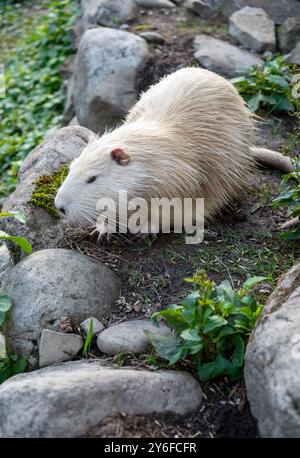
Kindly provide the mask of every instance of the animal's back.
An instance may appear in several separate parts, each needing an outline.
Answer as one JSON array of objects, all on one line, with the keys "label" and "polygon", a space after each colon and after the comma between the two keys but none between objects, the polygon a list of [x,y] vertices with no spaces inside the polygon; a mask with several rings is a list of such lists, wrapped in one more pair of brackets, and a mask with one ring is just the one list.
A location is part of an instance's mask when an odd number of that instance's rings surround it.
[{"label": "animal's back", "polygon": [[229,112],[234,104],[235,111],[238,104],[241,109],[246,111],[244,103],[234,87],[222,77],[214,73],[204,69],[191,67],[181,69],[163,78],[156,84],[150,87],[146,92],[142,94],[140,99],[130,111],[126,120],[128,122],[139,120],[165,122],[176,122],[179,124],[183,121],[193,122],[199,123],[200,119],[195,118],[195,114],[209,116],[211,110],[215,116],[218,111],[221,116],[223,111]]},{"label": "animal's back", "polygon": [[171,162],[179,160],[183,165],[177,167],[178,173],[189,165],[191,172],[198,183],[196,191],[197,197],[206,197],[206,212],[208,216],[212,215],[219,209],[237,195],[247,180],[254,161],[250,148],[253,143],[254,124],[252,115],[232,84],[216,74],[200,68],[185,68],[163,78],[159,83],[151,87],[140,99],[128,114],[126,123],[137,122],[154,122],[159,126],[158,133],[168,131],[171,149],[167,147],[160,154]]}]

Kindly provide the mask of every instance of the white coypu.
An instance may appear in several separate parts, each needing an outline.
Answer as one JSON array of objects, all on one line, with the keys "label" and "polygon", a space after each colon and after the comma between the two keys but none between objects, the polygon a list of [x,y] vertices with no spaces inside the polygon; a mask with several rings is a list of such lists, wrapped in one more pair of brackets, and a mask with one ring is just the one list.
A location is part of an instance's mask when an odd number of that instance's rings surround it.
[{"label": "white coypu", "polygon": [[[226,205],[239,196],[247,181],[254,164],[254,153],[251,147],[255,130],[254,117],[231,83],[214,73],[200,68],[184,68],[164,78],[142,95],[140,99],[129,113],[123,125],[91,142],[71,165],[69,174],[59,190],[56,199],[55,204],[66,216],[69,221],[83,225],[94,225],[99,215],[96,209],[99,199],[108,197],[117,200],[120,190],[126,190],[129,198],[137,197],[149,200],[154,197],[179,198],[204,198],[205,218],[212,218]],[[105,223],[100,231],[105,232]],[[158,232],[159,228],[151,229]]]}]

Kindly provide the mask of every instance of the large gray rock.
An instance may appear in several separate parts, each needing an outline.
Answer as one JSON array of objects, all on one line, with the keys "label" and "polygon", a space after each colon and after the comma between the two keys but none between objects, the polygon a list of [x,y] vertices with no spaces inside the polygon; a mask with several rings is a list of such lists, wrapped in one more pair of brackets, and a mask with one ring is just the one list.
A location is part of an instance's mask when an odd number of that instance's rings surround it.
[{"label": "large gray rock", "polygon": [[194,12],[202,18],[205,19],[210,19],[214,17],[217,13],[218,11],[216,0],[186,0],[184,4],[185,7]]},{"label": "large gray rock", "polygon": [[199,383],[189,374],[185,372],[166,370],[161,370],[154,372],[129,368],[115,369],[103,366],[98,362],[71,362],[16,376],[3,383],[0,387],[0,438],[15,437],[71,437],[86,436],[90,429],[98,425],[108,416],[113,416],[123,413],[130,415],[150,415],[170,413],[177,414],[186,414],[200,406],[202,399],[202,393]]},{"label": "large gray rock", "polygon": [[114,272],[100,262],[87,256],[65,249],[50,249],[36,252],[15,265],[3,282],[3,292],[12,298],[13,305],[5,322],[5,334],[11,349],[27,357],[31,357],[30,364],[35,365],[37,361],[37,355],[41,333],[43,329],[59,330],[62,318],[69,317],[73,325],[78,325],[85,319],[92,315],[100,319],[108,314],[119,293],[119,282]]},{"label": "large gray rock", "polygon": [[288,58],[288,60],[289,62],[297,65],[300,66],[300,40],[295,47],[291,52]]},{"label": "large gray rock", "polygon": [[79,352],[83,346],[83,340],[81,336],[71,333],[66,333],[53,331],[48,329],[44,329],[41,336],[39,352],[39,366],[41,367],[48,366],[52,364],[70,360],[74,358]]},{"label": "large gray rock", "polygon": [[137,9],[137,6],[134,0],[82,0],[82,20],[83,30],[85,31],[98,25],[113,27],[117,27],[128,18],[134,15]]},{"label": "large gray rock", "polygon": [[89,29],[82,37],[77,55],[75,67],[75,86],[74,93],[76,115],[80,124],[85,126],[96,132],[103,132],[106,127],[113,127],[117,125],[137,99],[137,93],[135,82],[138,70],[148,56],[148,48],[146,42],[140,37],[125,31],[108,28]]},{"label": "large gray rock", "polygon": [[216,3],[221,7],[222,11],[225,16],[229,17],[236,11],[241,9],[246,6],[253,7],[262,8],[271,18],[276,24],[282,24],[287,18],[299,15],[300,11],[300,5],[299,0],[216,0]]},{"label": "large gray rock", "polygon": [[300,39],[300,16],[296,17],[286,19],[286,20],[278,29],[278,40],[281,51],[285,52],[289,52],[295,47],[297,43]]},{"label": "large gray rock", "polygon": [[275,25],[271,18],[267,15],[263,9],[257,8],[246,7],[234,13],[230,18],[229,29],[229,33],[238,40],[241,44],[247,48],[258,52],[275,51],[276,45]]},{"label": "large gray rock", "polygon": [[68,81],[67,90],[67,95],[65,103],[63,116],[62,121],[62,126],[68,126],[74,117],[75,116],[74,95],[74,74],[72,74]]},{"label": "large gray rock", "polygon": [[[45,141],[31,152],[24,162],[20,169],[18,177],[19,183],[16,189],[6,201],[3,206],[3,211],[10,211],[17,210],[23,212],[28,219],[25,225],[13,219],[9,219],[5,222],[1,221],[1,228],[12,235],[25,236],[32,244],[34,250],[56,246],[58,241],[62,238],[64,227],[60,221],[54,218],[41,207],[36,207],[31,204],[32,193],[36,185],[36,181],[39,177],[52,174],[60,169],[62,165],[69,163],[80,154],[83,149],[94,136],[94,134],[85,128],[76,126],[59,129],[51,135],[47,137]],[[12,248],[13,255],[17,258],[21,255]]]},{"label": "large gray rock", "polygon": [[202,34],[196,36],[193,43],[193,46],[196,51],[194,55],[195,57],[202,66],[210,70],[225,76],[230,77],[246,73],[249,68],[261,64],[262,60],[248,51],[242,50],[240,48],[229,43],[212,37],[207,35]]},{"label": "large gray rock", "polygon": [[161,325],[158,327],[154,325],[149,321],[145,320],[131,320],[133,321],[128,321],[117,324],[110,327],[100,333],[97,340],[97,345],[100,351],[109,355],[115,355],[119,353],[125,353],[140,354],[144,352],[150,344],[149,338],[145,335],[144,330],[150,331],[160,335],[166,335],[170,334],[170,330],[167,326]]},{"label": "large gray rock", "polygon": [[271,296],[263,311],[256,328],[252,335],[246,351],[245,364],[245,378],[248,398],[253,415],[258,419],[259,432],[262,437],[300,437],[300,330],[300,263],[298,263],[280,280],[278,286]]}]

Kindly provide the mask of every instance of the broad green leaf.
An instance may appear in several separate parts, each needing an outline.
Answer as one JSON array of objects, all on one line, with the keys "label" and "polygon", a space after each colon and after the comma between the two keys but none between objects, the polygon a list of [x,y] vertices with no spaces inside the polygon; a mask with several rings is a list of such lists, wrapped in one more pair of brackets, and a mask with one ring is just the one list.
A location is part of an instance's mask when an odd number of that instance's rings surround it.
[{"label": "broad green leaf", "polygon": [[186,354],[185,350],[183,348],[182,341],[178,335],[172,334],[168,336],[161,336],[147,330],[144,330],[145,335],[148,337],[156,351],[161,357],[168,360],[170,364],[174,364]]},{"label": "broad green leaf", "polygon": [[16,219],[22,223],[26,223],[26,217],[22,212],[18,211],[13,211],[11,212],[0,212],[0,218],[5,217],[12,217]]},{"label": "broad green leaf", "polygon": [[243,366],[244,360],[244,354],[245,350],[244,343],[240,335],[236,334],[237,335],[232,336],[233,344],[234,342],[235,348],[232,357],[232,362],[234,366]]},{"label": "broad green leaf", "polygon": [[23,249],[23,251],[27,254],[31,254],[32,250],[32,246],[28,240],[26,238],[17,236],[11,236],[6,233],[7,232],[1,231],[0,232],[0,240],[6,240],[11,241],[18,245],[19,247]]},{"label": "broad green leaf", "polygon": [[226,325],[224,328],[222,328],[216,337],[215,340],[217,342],[224,337],[234,334],[238,332],[233,326]]},{"label": "broad green leaf", "polygon": [[226,325],[227,324],[227,320],[218,315],[213,315],[208,318],[205,326],[203,330],[203,333],[206,334],[221,327]]},{"label": "broad green leaf", "polygon": [[199,329],[185,329],[180,335],[181,338],[188,341],[200,342],[202,341],[202,337],[199,334]]},{"label": "broad green leaf", "polygon": [[250,108],[251,111],[255,112],[259,109],[261,101],[262,101],[262,94],[259,92],[260,93],[256,94],[249,99],[248,100],[248,104]]},{"label": "broad green leaf", "polygon": [[4,336],[0,334],[0,361],[6,358],[6,349],[5,340]]},{"label": "broad green leaf", "polygon": [[199,310],[198,301],[200,296],[199,293],[195,292],[190,294],[186,297],[182,303],[183,309],[182,315],[185,322],[189,324],[191,324],[199,319],[198,317],[199,315]]},{"label": "broad green leaf", "polygon": [[222,303],[224,308],[226,308],[226,304],[227,304],[227,308],[231,306],[231,303],[238,304],[240,301],[238,296],[234,290],[233,289],[231,283],[227,280],[225,280],[219,285],[215,288],[215,292],[218,299],[218,302]]},{"label": "broad green leaf", "polygon": [[281,237],[286,239],[289,240],[295,240],[299,238],[300,236],[300,224],[296,229],[292,231],[288,231],[281,234]]},{"label": "broad green leaf", "polygon": [[200,381],[204,382],[215,379],[216,378],[220,376],[225,375],[228,373],[228,369],[230,366],[230,362],[224,358],[220,355],[217,355],[216,359],[214,361],[202,364],[199,368],[199,375]]},{"label": "broad green leaf", "polygon": [[243,305],[249,307],[252,311],[257,309],[257,304],[255,298],[251,295],[246,295],[242,297],[241,301]]},{"label": "broad green leaf", "polygon": [[230,82],[233,84],[235,84],[243,82],[247,82],[247,79],[243,76],[240,77],[232,78],[231,77]]},{"label": "broad green leaf", "polygon": [[185,328],[186,330],[187,325],[182,315],[182,307],[174,305],[166,309],[156,313],[152,315],[152,318],[156,318],[159,316],[163,317],[168,323],[171,326],[176,330],[176,332],[180,334]]},{"label": "broad green leaf", "polygon": [[194,355],[200,352],[201,352],[204,347],[204,346],[203,342],[187,341],[184,346],[184,348],[189,355]]},{"label": "broad green leaf", "polygon": [[22,373],[26,371],[27,367],[27,360],[24,358],[19,358],[15,355],[9,355],[4,359],[0,360],[0,384],[2,383],[9,378],[20,373]]},{"label": "broad green leaf", "polygon": [[0,325],[2,325],[5,319],[7,311],[11,308],[12,302],[11,298],[7,296],[3,295],[0,295]]},{"label": "broad green leaf", "polygon": [[90,350],[91,345],[93,337],[93,319],[90,320],[89,328],[89,332],[86,338],[83,349],[83,354],[86,355]]},{"label": "broad green leaf", "polygon": [[268,278],[261,276],[255,276],[248,278],[244,283],[241,289],[241,291],[243,294],[247,292],[257,284],[262,282],[266,280]]},{"label": "broad green leaf", "polygon": [[288,89],[290,85],[290,84],[286,79],[285,77],[277,75],[273,75],[271,74],[266,77],[267,80],[278,85],[279,86],[285,89]]},{"label": "broad green leaf", "polygon": [[6,312],[11,308],[12,302],[11,298],[8,296],[4,295],[0,295],[0,311],[2,312]]},{"label": "broad green leaf", "polygon": [[290,111],[294,111],[294,105],[289,100],[286,96],[283,96],[279,94],[280,95],[275,96],[277,100],[276,104],[276,108],[277,110]]}]

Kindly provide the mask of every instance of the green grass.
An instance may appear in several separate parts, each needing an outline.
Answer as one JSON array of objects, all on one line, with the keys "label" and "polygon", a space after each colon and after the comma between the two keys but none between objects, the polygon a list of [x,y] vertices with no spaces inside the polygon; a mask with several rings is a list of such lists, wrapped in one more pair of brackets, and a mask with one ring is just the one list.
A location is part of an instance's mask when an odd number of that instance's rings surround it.
[{"label": "green grass", "polygon": [[254,234],[250,231],[246,233],[237,232],[227,228],[218,239],[218,243],[210,243],[200,246],[191,260],[193,268],[201,265],[208,268],[210,272],[214,272],[223,276],[227,271],[235,281],[237,285],[250,274],[254,276],[257,275],[263,275],[269,278],[271,286],[274,287],[279,276],[290,268],[294,261],[294,247],[289,248],[287,242],[283,242],[278,235],[273,234],[262,231]]},{"label": "green grass", "polygon": [[[60,126],[65,99],[65,83],[60,71],[61,66],[72,53],[69,31],[77,14],[77,2],[73,0],[49,1],[42,3],[46,11],[41,15],[36,15],[32,12],[32,17],[25,16],[24,20],[20,18],[19,10],[12,11],[12,1],[5,6],[1,2],[1,12],[6,21],[2,34],[14,35],[14,17],[23,26],[22,33],[18,34],[9,53],[4,53],[5,63],[5,78],[6,90],[5,97],[0,100],[0,182],[0,202],[14,190],[19,167],[28,154],[43,140],[47,131]],[[2,45],[2,51],[7,45]]]}]

